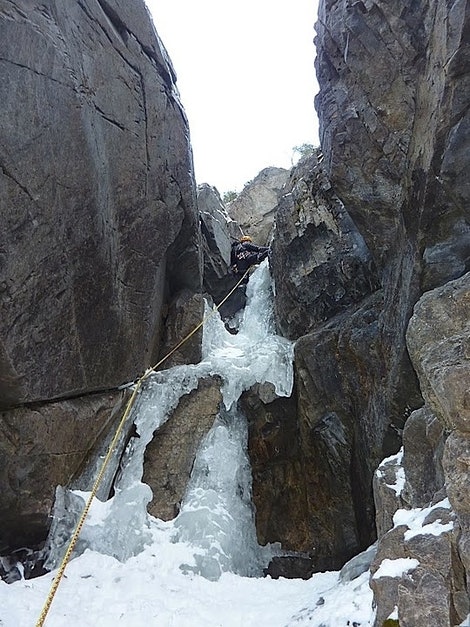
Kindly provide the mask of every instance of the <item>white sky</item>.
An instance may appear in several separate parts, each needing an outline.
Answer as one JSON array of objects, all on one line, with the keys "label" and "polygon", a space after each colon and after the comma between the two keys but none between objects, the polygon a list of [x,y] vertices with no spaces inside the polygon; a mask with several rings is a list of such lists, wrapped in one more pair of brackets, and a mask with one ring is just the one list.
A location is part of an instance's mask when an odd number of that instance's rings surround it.
[{"label": "white sky", "polygon": [[315,48],[313,42],[318,0],[191,0],[145,0],[152,14],[157,31],[168,51],[178,77],[177,85],[189,121],[197,182],[213,184],[222,193],[229,190],[239,191],[264,168],[269,166],[292,167],[293,147],[305,143],[318,144],[318,124],[313,100],[318,90],[314,67]]}]

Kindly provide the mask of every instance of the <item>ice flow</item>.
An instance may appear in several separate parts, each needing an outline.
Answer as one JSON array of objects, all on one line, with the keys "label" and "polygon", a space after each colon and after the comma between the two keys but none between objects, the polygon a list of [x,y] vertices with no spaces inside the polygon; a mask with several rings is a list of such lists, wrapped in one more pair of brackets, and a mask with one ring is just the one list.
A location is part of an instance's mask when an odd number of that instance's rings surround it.
[{"label": "ice flow", "polygon": [[[113,556],[122,561],[139,553],[156,539],[155,529],[169,534],[171,542],[184,544],[188,549],[180,567],[184,572],[193,572],[215,581],[225,570],[244,576],[260,576],[277,547],[260,547],[257,542],[251,496],[251,473],[247,452],[247,424],[237,405],[240,395],[256,383],[271,383],[278,396],[290,396],[293,383],[293,343],[275,334],[273,318],[272,290],[268,264],[265,260],[250,277],[247,289],[247,304],[237,334],[233,335],[227,331],[218,314],[206,306],[207,321],[203,329],[203,356],[200,364],[175,367],[152,374],[142,388],[132,414],[140,438],[132,438],[113,497],[104,503],[95,499],[77,545],[76,553],[89,549]],[[183,395],[196,388],[199,378],[213,374],[222,377],[223,408],[199,449],[189,484],[178,515],[174,520],[164,524],[148,514],[146,508],[151,499],[151,489],[142,482],[144,450],[154,433],[169,417]],[[75,525],[86,493],[59,490],[49,544],[51,548],[48,565],[51,569],[58,564],[65,549],[66,541]]]}]

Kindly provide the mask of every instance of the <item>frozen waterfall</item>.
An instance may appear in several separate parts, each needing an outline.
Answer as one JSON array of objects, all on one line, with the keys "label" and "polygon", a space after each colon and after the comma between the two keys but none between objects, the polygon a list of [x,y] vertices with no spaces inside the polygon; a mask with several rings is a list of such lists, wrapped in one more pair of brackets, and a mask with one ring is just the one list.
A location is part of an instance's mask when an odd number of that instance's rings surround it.
[{"label": "frozen waterfall", "polygon": [[[89,549],[124,560],[136,555],[153,543],[158,544],[164,534],[171,544],[180,546],[179,558],[181,570],[200,574],[211,580],[217,580],[223,571],[245,576],[260,576],[277,547],[260,547],[257,542],[251,496],[251,471],[246,450],[248,424],[236,405],[240,395],[256,383],[271,383],[279,396],[290,396],[293,383],[293,343],[275,334],[273,319],[271,280],[267,260],[254,271],[247,287],[247,303],[237,335],[229,334],[217,313],[208,318],[203,331],[203,359],[198,365],[179,366],[152,374],[142,388],[132,414],[140,437],[131,439],[113,497],[104,503],[95,499],[77,545],[77,554]],[[167,419],[181,397],[197,387],[199,379],[213,374],[222,377],[223,409],[201,445],[179,515],[172,521],[165,523],[148,515],[146,508],[152,497],[150,487],[142,483],[144,450],[154,433]],[[52,569],[58,564],[87,497],[85,492],[59,490],[50,542],[51,550],[47,566]],[[206,315],[211,313],[206,305]]]}]

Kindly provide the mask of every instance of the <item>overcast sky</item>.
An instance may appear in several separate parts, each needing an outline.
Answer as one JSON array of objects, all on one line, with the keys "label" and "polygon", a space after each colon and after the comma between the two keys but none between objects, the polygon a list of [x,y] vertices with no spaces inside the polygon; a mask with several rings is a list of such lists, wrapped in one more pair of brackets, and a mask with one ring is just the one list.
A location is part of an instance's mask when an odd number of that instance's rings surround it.
[{"label": "overcast sky", "polygon": [[207,182],[223,193],[230,190],[239,191],[266,166],[291,167],[294,146],[306,143],[318,145],[318,125],[313,100],[318,90],[314,67],[314,27],[317,17],[317,0],[145,0],[152,14],[157,31],[171,57],[178,79],[177,84],[189,122],[197,183]]}]

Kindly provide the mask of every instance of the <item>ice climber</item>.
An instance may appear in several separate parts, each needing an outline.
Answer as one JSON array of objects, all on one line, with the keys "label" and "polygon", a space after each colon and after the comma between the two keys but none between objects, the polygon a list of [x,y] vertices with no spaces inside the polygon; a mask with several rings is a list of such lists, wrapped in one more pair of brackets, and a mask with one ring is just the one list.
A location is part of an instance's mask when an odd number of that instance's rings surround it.
[{"label": "ice climber", "polygon": [[[231,269],[233,273],[237,278],[241,278],[251,266],[261,263],[269,254],[269,247],[263,246],[259,246],[253,243],[250,236],[244,235],[237,241],[232,244],[231,253]],[[248,272],[243,281],[245,284],[248,280]]]}]

